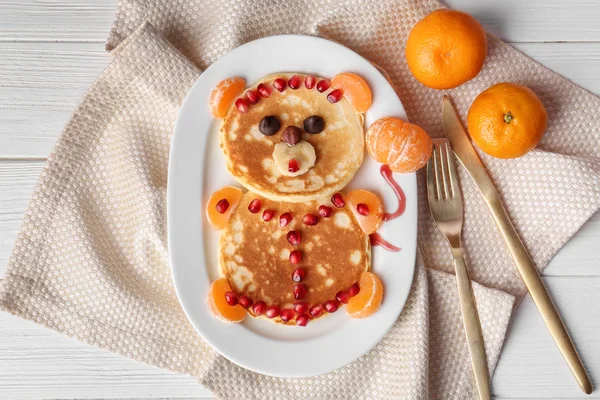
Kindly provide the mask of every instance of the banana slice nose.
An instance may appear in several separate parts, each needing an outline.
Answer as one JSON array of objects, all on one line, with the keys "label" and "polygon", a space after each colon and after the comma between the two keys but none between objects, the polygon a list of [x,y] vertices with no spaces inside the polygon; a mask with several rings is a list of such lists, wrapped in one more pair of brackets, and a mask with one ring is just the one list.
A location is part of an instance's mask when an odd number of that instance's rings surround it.
[{"label": "banana slice nose", "polygon": [[[309,142],[302,140],[292,146],[285,143],[280,143],[276,144],[272,155],[275,164],[280,173],[285,176],[298,176],[303,174],[310,170],[315,165],[316,155],[314,148]],[[297,161],[290,166],[290,161],[293,160]]]}]

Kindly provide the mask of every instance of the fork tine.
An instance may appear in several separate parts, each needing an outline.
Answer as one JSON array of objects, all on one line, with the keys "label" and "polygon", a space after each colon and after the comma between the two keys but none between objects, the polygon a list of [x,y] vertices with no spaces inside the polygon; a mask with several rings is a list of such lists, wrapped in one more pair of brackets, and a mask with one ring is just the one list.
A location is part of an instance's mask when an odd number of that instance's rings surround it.
[{"label": "fork tine", "polygon": [[434,180],[436,188],[436,200],[442,200],[441,181],[439,161],[439,147],[436,145],[434,145],[432,158],[433,160]]},{"label": "fork tine", "polygon": [[441,174],[442,176],[441,181],[443,189],[444,199],[450,199],[449,188],[448,170],[447,172],[448,164],[447,166],[448,155],[446,150],[447,142],[443,142],[438,145],[438,149],[441,167]]},{"label": "fork tine", "polygon": [[460,196],[459,191],[460,186],[459,185],[456,169],[454,161],[454,155],[448,144],[446,144],[447,160],[448,164],[448,168],[452,190],[452,195],[453,197],[457,195]]},{"label": "fork tine", "polygon": [[[436,178],[434,168],[435,153],[430,158],[427,163],[427,185],[428,199],[430,203],[437,200],[437,191]],[[435,147],[434,150],[435,152]]]}]

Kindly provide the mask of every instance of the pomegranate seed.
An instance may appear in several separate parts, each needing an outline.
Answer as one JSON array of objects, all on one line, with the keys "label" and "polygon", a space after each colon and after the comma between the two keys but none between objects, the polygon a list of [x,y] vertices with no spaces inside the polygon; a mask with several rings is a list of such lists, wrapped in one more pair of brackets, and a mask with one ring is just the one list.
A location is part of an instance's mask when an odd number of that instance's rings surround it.
[{"label": "pomegranate seed", "polygon": [[300,268],[298,268],[294,270],[292,274],[292,280],[297,283],[302,281],[303,280],[305,276],[305,272],[304,269]]},{"label": "pomegranate seed", "polygon": [[303,223],[306,225],[316,225],[318,221],[318,217],[316,215],[312,214],[305,214],[303,217]]},{"label": "pomegranate seed", "polygon": [[345,206],[345,202],[341,194],[339,193],[337,193],[332,196],[331,201],[337,208],[341,208]]},{"label": "pomegranate seed", "polygon": [[239,297],[239,304],[246,309],[252,306],[253,302],[253,301],[250,297],[243,295]]},{"label": "pomegranate seed", "polygon": [[225,293],[225,298],[228,305],[233,306],[237,305],[238,303],[238,298],[236,294],[230,291],[229,291]]},{"label": "pomegranate seed", "polygon": [[330,81],[326,79],[323,79],[318,82],[316,87],[318,91],[322,93],[328,89],[330,85]]},{"label": "pomegranate seed", "polygon": [[342,97],[342,93],[341,89],[336,89],[332,91],[327,95],[327,100],[331,103],[337,103]]},{"label": "pomegranate seed", "polygon": [[292,219],[292,215],[289,213],[284,213],[280,215],[279,222],[280,227],[282,227],[282,228],[286,226],[290,223]]},{"label": "pomegranate seed", "polygon": [[305,286],[302,284],[300,283],[298,283],[294,285],[293,290],[294,298],[297,300],[299,300],[303,298],[307,294],[307,290]]},{"label": "pomegranate seed", "polygon": [[288,170],[290,173],[294,173],[298,171],[299,169],[299,164],[297,160],[295,159],[291,159],[289,162],[288,166]]},{"label": "pomegranate seed", "polygon": [[369,209],[368,205],[363,203],[359,203],[356,207],[357,210],[360,215],[367,216],[369,215]]},{"label": "pomegranate seed", "polygon": [[283,322],[287,322],[293,319],[295,315],[295,314],[294,310],[290,309],[283,309],[282,311],[281,309],[280,317]]},{"label": "pomegranate seed", "polygon": [[306,313],[308,310],[308,304],[305,302],[297,302],[293,304],[293,308],[296,313],[300,315]]},{"label": "pomegranate seed", "polygon": [[260,316],[264,314],[267,308],[266,303],[263,301],[259,301],[253,305],[252,309],[256,316]]},{"label": "pomegranate seed", "polygon": [[257,90],[260,95],[265,98],[267,98],[269,97],[271,93],[271,89],[270,89],[265,85],[262,83],[257,86]]},{"label": "pomegranate seed", "polygon": [[279,92],[282,92],[285,88],[287,84],[285,80],[280,78],[278,78],[274,80],[273,85]]},{"label": "pomegranate seed", "polygon": [[309,314],[314,318],[315,318],[321,315],[324,309],[324,306],[321,304],[316,304],[318,305],[313,305],[309,310]]},{"label": "pomegranate seed", "polygon": [[337,311],[339,307],[339,306],[338,302],[335,300],[330,300],[326,302],[325,301],[324,306],[325,310],[329,313],[333,313]]},{"label": "pomegranate seed", "polygon": [[308,315],[304,314],[300,315],[296,318],[296,324],[299,326],[305,326],[308,324],[309,320],[309,319]]},{"label": "pomegranate seed", "polygon": [[235,105],[241,113],[246,113],[248,110],[248,105],[246,101],[242,98],[240,98],[236,100]]},{"label": "pomegranate seed", "polygon": [[325,218],[329,218],[332,214],[333,210],[332,208],[325,205],[321,205],[318,210],[319,214],[320,215]]},{"label": "pomegranate seed", "polygon": [[273,217],[276,211],[267,209],[266,211],[265,209],[262,215],[262,219],[266,222],[270,221]]},{"label": "pomegranate seed", "polygon": [[252,104],[256,104],[260,99],[259,93],[253,90],[248,90],[246,94],[246,97],[248,101]]},{"label": "pomegranate seed", "polygon": [[293,246],[297,246],[299,245],[301,240],[300,235],[300,233],[296,231],[289,231],[287,235],[287,241]]},{"label": "pomegranate seed", "polygon": [[349,302],[350,296],[349,291],[341,291],[336,294],[336,299],[340,302],[345,304]]},{"label": "pomegranate seed", "polygon": [[253,199],[249,204],[248,209],[250,212],[255,214],[259,212],[262,206],[262,204],[261,200],[257,199]]},{"label": "pomegranate seed", "polygon": [[293,75],[289,80],[288,83],[289,87],[295,90],[299,88],[301,84],[301,80],[300,79],[297,75]]},{"label": "pomegranate seed", "polygon": [[265,313],[268,318],[274,318],[280,315],[280,309],[278,306],[274,305],[267,307]]},{"label": "pomegranate seed", "polygon": [[307,75],[304,82],[305,86],[307,89],[311,89],[315,86],[316,80],[315,76]]},{"label": "pomegranate seed", "polygon": [[293,250],[290,254],[289,259],[291,263],[295,265],[300,263],[301,261],[301,252],[298,250]]},{"label": "pomegranate seed", "polygon": [[226,212],[230,205],[227,199],[221,199],[216,205],[216,209],[218,213],[222,214]]},{"label": "pomegranate seed", "polygon": [[350,296],[353,297],[359,293],[360,291],[360,287],[358,283],[354,283],[348,290]]}]

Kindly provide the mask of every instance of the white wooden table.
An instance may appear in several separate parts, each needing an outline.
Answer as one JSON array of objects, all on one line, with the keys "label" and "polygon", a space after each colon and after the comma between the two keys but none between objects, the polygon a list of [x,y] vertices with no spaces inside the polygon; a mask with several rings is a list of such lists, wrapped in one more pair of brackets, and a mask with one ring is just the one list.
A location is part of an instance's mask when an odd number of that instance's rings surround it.
[{"label": "white wooden table", "polygon": [[[22,216],[38,176],[58,135],[84,93],[110,60],[103,47],[115,12],[115,0],[1,0],[0,5],[0,276],[2,276]],[[209,398],[212,394],[190,378],[139,363],[81,343],[5,313],[0,313],[0,399],[49,398],[120,398]],[[450,0],[448,5],[472,13],[489,30],[540,62],[600,96],[600,0]],[[569,327],[596,386],[600,384],[600,215],[598,212],[555,258],[544,273],[545,279]],[[549,336],[530,298],[526,298],[514,314],[505,346],[492,382],[495,399],[572,399],[585,397],[579,389]],[[600,399],[600,390],[596,390],[591,397]]]}]

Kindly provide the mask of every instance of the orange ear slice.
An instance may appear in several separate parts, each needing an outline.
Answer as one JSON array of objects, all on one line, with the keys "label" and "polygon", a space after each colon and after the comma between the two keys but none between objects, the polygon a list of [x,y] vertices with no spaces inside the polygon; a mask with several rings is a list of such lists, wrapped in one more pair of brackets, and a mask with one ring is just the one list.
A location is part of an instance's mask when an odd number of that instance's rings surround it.
[{"label": "orange ear slice", "polygon": [[383,221],[384,212],[382,202],[376,194],[366,190],[353,190],[347,194],[346,201],[357,219],[360,226],[365,233],[370,234],[376,231]]},{"label": "orange ear slice", "polygon": [[367,271],[362,274],[359,283],[360,290],[358,294],[350,298],[346,307],[346,314],[353,318],[365,318],[376,312],[380,307],[383,297],[383,285],[380,279],[375,274]]},{"label": "orange ear slice", "polygon": [[233,323],[238,323],[244,320],[246,316],[246,310],[240,305],[230,306],[227,302],[225,296],[225,292],[232,292],[231,287],[226,278],[220,278],[213,282],[209,291],[207,299],[207,303],[210,311],[215,317],[224,322]]},{"label": "orange ear slice", "polygon": [[341,89],[344,97],[346,98],[357,112],[362,113],[366,112],[372,104],[372,92],[366,80],[360,76],[356,74],[348,72],[344,72],[334,76],[331,82],[331,87],[335,89]]},{"label": "orange ear slice", "polygon": [[209,102],[211,112],[215,118],[224,118],[229,107],[233,102],[243,91],[246,85],[245,79],[238,77],[232,77],[219,82],[211,94]]},{"label": "orange ear slice", "polygon": [[225,186],[214,192],[209,199],[206,206],[206,215],[209,222],[215,229],[220,230],[226,227],[231,216],[242,199],[243,193],[239,188],[229,186]]}]

